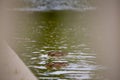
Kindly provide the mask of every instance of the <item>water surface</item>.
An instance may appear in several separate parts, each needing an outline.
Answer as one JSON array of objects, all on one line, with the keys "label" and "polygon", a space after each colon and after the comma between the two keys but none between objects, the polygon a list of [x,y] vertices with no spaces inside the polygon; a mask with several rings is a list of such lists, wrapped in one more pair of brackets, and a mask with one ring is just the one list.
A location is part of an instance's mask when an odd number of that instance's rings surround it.
[{"label": "water surface", "polygon": [[[89,30],[89,22],[88,20],[89,16],[93,13],[90,11],[82,11],[84,12],[66,10],[56,11],[52,11],[40,12],[36,12],[32,11],[24,12],[15,11],[13,16],[15,19],[15,24],[12,26],[15,28],[14,32],[12,36],[8,42],[20,57],[26,64],[39,80],[104,80],[104,78],[100,73],[102,72],[102,68],[101,65],[97,64],[96,61],[96,53],[91,49],[90,45],[91,43],[89,39],[90,35]],[[66,55],[60,56],[49,56],[48,53],[51,52],[58,52],[67,53]]]}]

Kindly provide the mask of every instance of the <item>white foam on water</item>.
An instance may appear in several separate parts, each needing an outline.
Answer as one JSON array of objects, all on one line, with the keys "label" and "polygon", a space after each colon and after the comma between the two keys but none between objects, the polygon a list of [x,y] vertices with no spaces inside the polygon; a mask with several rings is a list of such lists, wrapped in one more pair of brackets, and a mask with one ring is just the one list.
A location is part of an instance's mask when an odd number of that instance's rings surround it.
[{"label": "white foam on water", "polygon": [[88,68],[90,67],[80,68],[76,68],[72,67],[74,68],[70,67],[72,68],[63,68],[66,70],[70,70],[79,71],[77,70],[82,71],[89,71],[96,70],[96,68],[91,68],[93,67]]},{"label": "white foam on water", "polygon": [[81,74],[92,73],[89,71],[54,71],[56,72],[46,73],[49,74],[54,75],[67,74]]},{"label": "white foam on water", "polygon": [[41,69],[46,69],[46,67],[42,66],[33,66],[34,68]]},{"label": "white foam on water", "polygon": [[39,53],[41,53],[36,51],[31,53],[35,54]]},{"label": "white foam on water", "polygon": [[25,8],[17,8],[9,9],[7,10],[14,11],[52,11],[53,10],[54,11],[67,10],[80,11],[94,10],[97,9],[95,7],[91,7],[79,8],[75,8],[68,6],[57,6],[52,8],[48,8],[45,6],[41,6],[37,8],[27,8],[29,7]]}]

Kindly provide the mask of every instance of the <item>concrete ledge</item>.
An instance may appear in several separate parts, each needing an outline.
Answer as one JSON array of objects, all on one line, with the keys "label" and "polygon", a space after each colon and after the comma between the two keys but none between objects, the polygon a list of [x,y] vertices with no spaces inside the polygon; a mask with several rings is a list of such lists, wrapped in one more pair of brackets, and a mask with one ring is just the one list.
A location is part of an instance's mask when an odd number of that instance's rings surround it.
[{"label": "concrete ledge", "polygon": [[37,80],[37,79],[32,73],[25,65],[21,60],[16,54],[6,43],[2,43],[2,45],[0,45],[0,80]]}]

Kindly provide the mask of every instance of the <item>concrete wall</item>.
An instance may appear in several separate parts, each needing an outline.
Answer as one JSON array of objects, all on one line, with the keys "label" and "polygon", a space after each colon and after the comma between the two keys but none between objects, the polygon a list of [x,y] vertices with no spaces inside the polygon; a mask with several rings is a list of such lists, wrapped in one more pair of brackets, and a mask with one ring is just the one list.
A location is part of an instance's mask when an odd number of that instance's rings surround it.
[{"label": "concrete wall", "polygon": [[109,80],[118,80],[120,79],[119,74],[119,64],[120,66],[119,60],[120,62],[119,55],[119,46],[118,48],[119,40],[119,28],[118,30],[119,24],[118,18],[119,16],[119,9],[117,0],[105,0],[103,1],[99,1],[96,3],[97,7],[97,9],[94,15],[93,16],[91,24],[90,22],[91,26],[91,28],[92,32],[91,30],[92,35],[91,40],[92,38],[93,43],[92,45],[95,50],[97,54],[98,63],[103,65],[107,68],[105,73],[104,74],[108,79]]},{"label": "concrete wall", "polygon": [[4,42],[1,43],[0,52],[1,50],[0,55],[0,80],[37,80],[37,79],[25,65],[21,60],[11,48]]},{"label": "concrete wall", "polygon": [[10,24],[12,23],[10,23],[13,19],[9,17],[9,14],[11,14],[4,10],[8,7],[5,5],[9,4],[9,1],[11,0],[1,0],[0,3],[0,12],[1,10],[0,15],[0,80],[37,80],[37,79],[27,67],[17,55],[7,44],[5,41],[5,39],[8,35],[10,31],[12,31]]}]

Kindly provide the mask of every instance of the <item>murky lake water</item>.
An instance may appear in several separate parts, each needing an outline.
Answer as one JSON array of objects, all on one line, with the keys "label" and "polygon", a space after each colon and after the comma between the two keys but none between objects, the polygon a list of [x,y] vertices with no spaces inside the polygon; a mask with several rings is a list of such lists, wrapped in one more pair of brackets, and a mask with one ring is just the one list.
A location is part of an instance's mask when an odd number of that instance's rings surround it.
[{"label": "murky lake water", "polygon": [[[10,44],[16,52],[20,57],[37,77],[40,80],[104,80],[102,75],[100,74],[102,71],[102,66],[96,63],[96,54],[92,50],[89,45],[90,44],[91,44],[89,40],[90,35],[89,34],[89,24],[88,19],[91,13],[91,11],[80,12],[70,11],[49,11],[47,12],[18,12],[13,15],[15,18],[15,24],[14,26],[15,30],[10,39]],[[51,52],[52,52],[54,56],[50,55],[47,54]],[[60,53],[60,54],[63,54],[59,56],[56,55]]]}]

